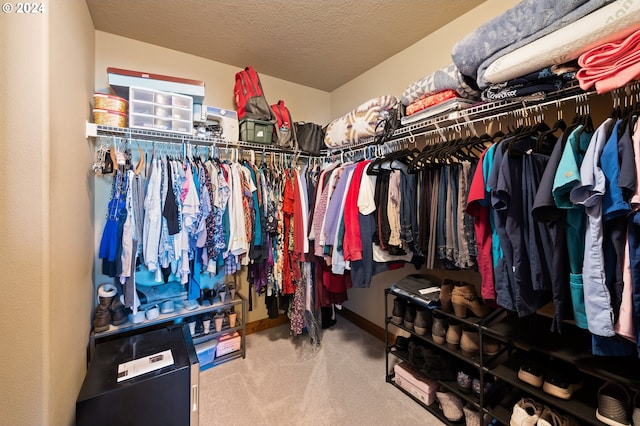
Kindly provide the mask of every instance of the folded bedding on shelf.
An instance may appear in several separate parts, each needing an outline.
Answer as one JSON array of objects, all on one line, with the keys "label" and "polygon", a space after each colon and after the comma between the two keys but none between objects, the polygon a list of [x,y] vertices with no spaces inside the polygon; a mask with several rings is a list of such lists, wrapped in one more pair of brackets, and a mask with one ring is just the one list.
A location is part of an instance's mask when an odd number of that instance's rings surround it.
[{"label": "folded bedding on shelf", "polygon": [[410,116],[405,116],[401,118],[401,125],[406,125],[415,123],[440,114],[449,113],[467,108],[478,103],[479,102],[463,98],[452,98],[441,103],[430,107],[423,110]]},{"label": "folded bedding on shelf", "polygon": [[493,101],[511,99],[527,98],[534,95],[544,97],[547,93],[556,91],[561,89],[565,86],[567,82],[575,80],[576,74],[578,70],[577,64],[564,64],[560,65],[553,65],[540,70],[505,82],[492,84],[482,92],[482,99],[486,101]]},{"label": "folded bedding on shelf", "polygon": [[449,89],[432,94],[422,98],[412,103],[406,107],[405,115],[409,116],[430,107],[441,103],[452,98],[457,97],[457,93],[453,90]]},{"label": "folded bedding on shelf", "polygon": [[553,64],[565,63],[578,58],[582,53],[599,45],[626,37],[638,29],[640,20],[640,0],[617,0],[568,25],[515,50],[499,58],[487,67],[484,77],[488,82],[495,83],[507,81]]},{"label": "folded bedding on shelf", "polygon": [[463,75],[453,63],[430,74],[411,84],[405,90],[401,99],[403,105],[407,106],[424,97],[445,90],[455,90],[460,97],[478,100],[480,93],[472,79]]},{"label": "folded bedding on shelf", "polygon": [[[486,88],[489,82],[483,78],[484,70],[497,59],[541,37],[551,33],[575,21],[600,8],[613,0],[524,0],[502,14],[487,22],[455,44],[452,51],[452,60],[462,74],[476,79],[480,88]],[[544,68],[542,66],[533,69]]]},{"label": "folded bedding on shelf", "polygon": [[349,146],[356,144],[363,139],[374,136],[381,133],[384,129],[382,122],[388,118],[390,110],[397,107],[399,102],[397,97],[390,95],[384,95],[370,100],[362,104],[350,112],[330,122],[327,128],[325,136],[325,142],[328,148],[332,149]]},{"label": "folded bedding on shelf", "polygon": [[579,58],[578,63],[582,67],[577,74],[580,86],[585,91],[595,85],[597,93],[604,93],[623,86],[640,75],[640,29],[626,38],[615,42],[606,43],[583,53]]}]

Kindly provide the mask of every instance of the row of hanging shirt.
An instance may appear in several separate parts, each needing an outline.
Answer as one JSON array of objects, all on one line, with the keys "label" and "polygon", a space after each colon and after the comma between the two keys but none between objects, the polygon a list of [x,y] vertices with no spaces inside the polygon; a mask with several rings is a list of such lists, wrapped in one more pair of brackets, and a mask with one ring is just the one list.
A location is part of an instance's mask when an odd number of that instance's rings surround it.
[{"label": "row of hanging shirt", "polygon": [[402,148],[401,144],[386,143],[388,152],[373,159],[334,162],[327,164],[320,174],[312,208],[312,218],[309,237],[313,242],[313,251],[316,257],[323,259],[323,266],[329,266],[332,275],[324,278],[325,285],[337,275],[349,272],[351,282],[346,284],[356,287],[369,287],[373,275],[408,262],[419,268],[424,264],[430,268],[437,266],[460,269],[474,268],[476,257],[473,220],[463,213],[472,172],[477,162],[477,153],[469,151],[452,161],[453,156],[447,154],[446,161],[427,158],[439,153],[431,145],[422,150]]},{"label": "row of hanging shirt", "polygon": [[632,300],[640,291],[640,256],[636,255],[640,242],[638,211],[640,204],[640,131],[637,120],[640,110],[631,108],[621,109],[619,103],[612,111],[611,116],[594,128],[586,104],[581,106],[572,123],[566,124],[561,118],[550,128],[543,123],[515,128],[486,150],[474,175],[466,211],[475,218],[479,269],[482,275],[482,297],[524,317],[531,314],[552,300],[555,310],[552,328],[560,332],[563,320],[574,318],[577,326],[591,331],[594,355],[631,355],[637,353],[639,306]]},{"label": "row of hanging shirt", "polygon": [[[155,283],[165,283],[173,279],[188,285],[188,298],[192,300],[200,297],[200,279],[208,275],[233,274],[243,265],[254,264],[264,265],[256,290],[279,294],[292,294],[294,280],[300,280],[299,274],[292,276],[292,272],[300,269],[284,266],[289,259],[289,237],[293,237],[293,229],[287,220],[294,182],[304,180],[297,169],[276,163],[256,165],[250,161],[223,161],[187,156],[177,159],[170,156],[156,155],[155,150],[147,167],[133,167],[129,162],[121,161],[115,170],[107,217],[100,244],[99,257],[102,261],[102,273],[117,278],[124,284],[139,264],[151,272]],[[306,185],[295,185],[296,191],[295,197],[301,205],[307,204]],[[136,307],[134,299],[125,297],[128,306]]]}]

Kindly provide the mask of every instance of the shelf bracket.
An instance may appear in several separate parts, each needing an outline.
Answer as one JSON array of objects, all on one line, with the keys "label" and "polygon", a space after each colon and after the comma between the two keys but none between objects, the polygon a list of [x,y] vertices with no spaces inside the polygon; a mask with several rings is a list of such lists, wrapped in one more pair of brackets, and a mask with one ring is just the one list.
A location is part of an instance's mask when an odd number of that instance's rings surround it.
[{"label": "shelf bracket", "polygon": [[86,121],[85,124],[86,124],[85,131],[85,138],[94,137],[98,137],[97,124]]}]

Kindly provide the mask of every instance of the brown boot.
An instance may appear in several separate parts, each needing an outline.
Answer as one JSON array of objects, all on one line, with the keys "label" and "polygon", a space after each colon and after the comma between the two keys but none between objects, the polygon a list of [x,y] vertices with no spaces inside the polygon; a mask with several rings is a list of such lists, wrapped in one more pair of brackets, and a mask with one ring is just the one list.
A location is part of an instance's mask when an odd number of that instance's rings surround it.
[{"label": "brown boot", "polygon": [[460,347],[463,354],[468,357],[472,357],[478,355],[480,350],[479,343],[479,334],[478,329],[472,326],[463,326],[462,329],[462,333],[460,339]]},{"label": "brown boot", "polygon": [[440,292],[440,303],[442,311],[450,313],[452,309],[451,302],[452,291],[454,287],[454,280],[448,279],[444,279],[442,282]]},{"label": "brown boot", "polygon": [[109,309],[113,299],[117,294],[117,289],[111,284],[107,283],[99,286],[98,293],[99,303],[95,311],[93,323],[94,332],[98,333],[109,330],[111,319],[111,313]]},{"label": "brown boot", "polygon": [[453,291],[452,289],[451,301],[455,315],[461,318],[466,318],[467,314],[467,310],[469,310],[477,317],[482,318],[486,316],[490,313],[490,308],[484,304],[480,297],[478,296],[474,285],[469,283],[461,282],[455,284]]},{"label": "brown boot", "polygon": [[113,298],[110,308],[112,317],[113,325],[120,325],[128,321],[128,317],[127,310],[120,300],[120,295]]}]

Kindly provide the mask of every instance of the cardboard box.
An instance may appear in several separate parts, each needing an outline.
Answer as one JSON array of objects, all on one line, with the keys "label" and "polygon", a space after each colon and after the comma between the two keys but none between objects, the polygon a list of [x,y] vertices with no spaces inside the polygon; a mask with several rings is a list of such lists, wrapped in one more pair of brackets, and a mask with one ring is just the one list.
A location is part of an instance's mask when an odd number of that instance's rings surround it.
[{"label": "cardboard box", "polygon": [[226,334],[220,337],[218,343],[216,353],[216,357],[219,357],[241,349],[241,336],[236,332],[232,334]]},{"label": "cardboard box", "polygon": [[426,405],[431,405],[435,400],[435,394],[438,388],[438,382],[434,380],[427,378],[404,361],[394,367],[395,378],[394,379],[396,384],[411,394]]}]

